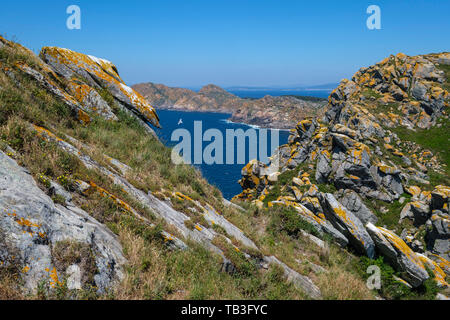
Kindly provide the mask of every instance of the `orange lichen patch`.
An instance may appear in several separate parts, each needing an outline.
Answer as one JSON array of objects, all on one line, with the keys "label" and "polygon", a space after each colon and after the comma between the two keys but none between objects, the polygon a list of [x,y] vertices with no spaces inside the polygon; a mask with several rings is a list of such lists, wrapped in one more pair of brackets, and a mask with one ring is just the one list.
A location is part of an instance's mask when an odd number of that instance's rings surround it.
[{"label": "orange lichen patch", "polygon": [[394,280],[403,284],[407,287],[411,287],[409,283],[406,281],[400,278],[394,276]]},{"label": "orange lichen patch", "polygon": [[163,233],[164,242],[169,242],[174,240],[174,236],[170,234],[165,234]]},{"label": "orange lichen patch", "polygon": [[345,209],[342,205],[338,203],[338,205],[332,208],[332,209],[337,216],[343,221],[352,235],[362,243],[364,244],[365,243],[363,239],[359,236],[357,232],[357,228],[353,221],[348,217]]},{"label": "orange lichen patch", "polygon": [[177,199],[182,200],[187,200],[193,202],[194,202],[194,200],[186,195],[185,195],[180,192],[175,192],[174,194]]},{"label": "orange lichen patch", "polygon": [[450,196],[450,187],[442,185],[439,185],[434,188],[436,189],[432,192],[440,195],[444,197],[442,198],[449,198]]},{"label": "orange lichen patch", "polygon": [[404,154],[398,150],[397,149],[392,153],[395,155],[400,157],[404,157]]},{"label": "orange lichen patch", "polygon": [[45,135],[50,138],[57,141],[64,141],[55,135],[50,131],[42,127],[41,127],[34,125],[33,124],[34,129],[38,132],[38,134],[42,136],[42,135],[46,136]]},{"label": "orange lichen patch", "polygon": [[86,112],[81,109],[78,110],[77,119],[80,121],[84,124],[89,124],[91,122],[91,118],[90,117]]},{"label": "orange lichen patch", "polygon": [[[392,96],[390,93],[384,93],[382,98],[379,99],[382,103],[386,104],[391,103],[395,103],[396,101]],[[395,114],[394,117],[396,116]]]},{"label": "orange lichen patch", "polygon": [[29,220],[24,218],[19,218],[21,219],[16,220],[17,223],[22,226],[31,227],[29,228],[33,227],[40,228],[40,225],[33,223]]},{"label": "orange lichen patch", "polygon": [[406,257],[418,267],[424,270],[425,270],[425,266],[423,264],[421,260],[415,252],[400,238],[391,231],[387,229],[381,227],[377,227],[380,232],[385,236],[390,243],[392,245],[398,250],[403,253]]},{"label": "orange lichen patch", "polygon": [[58,78],[55,73],[46,66],[42,64],[41,67],[51,76],[50,78],[47,74],[43,74],[35,70],[30,67],[25,63],[18,61],[20,62],[16,62],[15,66],[22,71],[30,75],[31,75],[37,72],[41,75],[42,79],[38,80],[43,82],[53,90],[58,93],[61,98],[62,98],[72,106],[78,106],[78,102],[70,95],[60,88],[60,86],[53,80],[51,78],[58,80]]},{"label": "orange lichen patch", "polygon": [[203,230],[199,225],[195,225],[195,229],[199,230],[197,231],[202,231]]},{"label": "orange lichen patch", "polygon": [[306,119],[304,120],[303,120],[299,122],[298,121],[297,128],[299,128],[301,131],[306,132],[308,130],[312,123],[311,120]]},{"label": "orange lichen patch", "polygon": [[53,289],[54,288],[59,285],[60,287],[62,284],[62,283],[59,279],[56,269],[57,268],[53,268],[49,275],[50,279],[50,285]]},{"label": "orange lichen patch", "polygon": [[304,172],[299,176],[302,177],[308,177],[311,175],[309,173],[305,172]]},{"label": "orange lichen patch", "polygon": [[410,186],[412,187],[407,188],[409,187],[405,188],[405,189],[407,193],[414,197],[416,197],[420,195],[421,191],[420,187],[416,186]]},{"label": "orange lichen patch", "polygon": [[287,207],[291,207],[295,209],[300,215],[310,219],[321,225],[325,225],[325,219],[319,216],[314,215],[311,211],[302,205],[295,202],[291,201],[285,197],[279,197],[278,201],[269,202],[267,206],[271,207],[275,205],[283,205]]},{"label": "orange lichen patch", "polygon": [[240,200],[249,201],[253,199],[254,195],[254,190],[252,189],[244,189],[241,193],[237,195],[232,198],[232,202],[234,200]]},{"label": "orange lichen patch", "polygon": [[267,189],[264,189],[259,198],[258,199],[259,201],[263,201],[265,198],[269,193]]},{"label": "orange lichen patch", "polygon": [[429,151],[425,151],[422,153],[422,157],[431,157],[434,155]]},{"label": "orange lichen patch", "polygon": [[292,182],[297,185],[299,186],[303,186],[304,184],[304,183],[301,179],[297,177],[293,177]]},{"label": "orange lichen patch", "polygon": [[351,157],[352,162],[355,164],[362,164],[363,154],[365,151],[367,155],[370,155],[370,150],[365,144],[358,142],[356,142],[353,148],[350,148],[347,152]]},{"label": "orange lichen patch", "polygon": [[307,185],[312,185],[312,184],[309,178],[308,177],[304,177],[301,179],[304,185],[309,186]]},{"label": "orange lichen patch", "polygon": [[29,266],[25,266],[22,270],[22,273],[28,273],[30,269],[30,267]]},{"label": "orange lichen patch", "polygon": [[319,190],[317,186],[318,185],[312,184],[311,185],[308,191],[309,194],[313,194],[317,192],[319,192]]},{"label": "orange lichen patch", "polygon": [[382,172],[386,174],[395,174],[393,173],[397,172],[397,168],[385,165],[386,164],[377,164],[378,169]]},{"label": "orange lichen patch", "polygon": [[431,254],[432,257],[436,260],[437,260],[437,263],[442,270],[446,270],[449,274],[450,270],[450,262],[442,257],[438,255],[434,254]]},{"label": "orange lichen patch", "polygon": [[434,274],[435,278],[434,278],[440,287],[448,287],[448,284],[445,279],[446,279],[446,275],[445,273],[436,262],[421,254],[417,254],[417,255],[422,262],[424,264],[428,266]]},{"label": "orange lichen patch", "polygon": [[388,150],[390,151],[394,149],[395,148],[391,145],[387,143],[383,145],[385,146],[384,147]]},{"label": "orange lichen patch", "polygon": [[94,90],[89,86],[85,84],[76,82],[74,81],[70,81],[69,86],[73,96],[77,101],[82,102],[83,102],[86,97]]},{"label": "orange lichen patch", "polygon": [[55,59],[60,63],[75,69],[84,69],[89,73],[100,79],[107,85],[112,85],[118,88],[123,95],[129,99],[131,103],[141,114],[145,118],[159,128],[159,118],[155,110],[141,95],[131,88],[125,85],[118,75],[117,68],[110,62],[105,60],[75,52],[67,49],[52,47],[44,47],[42,50],[41,55],[48,55]]},{"label": "orange lichen patch", "polygon": [[[302,197],[302,193],[296,186],[292,186],[290,187],[296,198],[296,199],[300,199]],[[267,191],[266,191],[267,193],[269,192]]]},{"label": "orange lichen patch", "polygon": [[17,215],[16,211],[14,210],[13,209],[10,213],[9,211],[5,209],[4,211],[4,215],[5,214],[10,217],[16,217]]},{"label": "orange lichen patch", "polygon": [[106,72],[110,75],[114,77],[121,82],[124,82],[119,75],[118,71],[115,65],[111,62],[107,60],[95,57],[96,56],[87,56],[96,63]]},{"label": "orange lichen patch", "polygon": [[329,151],[327,150],[323,150],[322,149],[321,154],[325,156],[329,159],[331,159],[331,155]]}]

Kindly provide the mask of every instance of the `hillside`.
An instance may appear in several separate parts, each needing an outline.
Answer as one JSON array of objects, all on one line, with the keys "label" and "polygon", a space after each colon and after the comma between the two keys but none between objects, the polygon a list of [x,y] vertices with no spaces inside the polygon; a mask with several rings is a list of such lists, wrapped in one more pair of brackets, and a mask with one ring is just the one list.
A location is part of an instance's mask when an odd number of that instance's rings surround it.
[{"label": "hillside", "polygon": [[331,93],[324,117],[301,120],[292,130],[288,144],[281,146],[273,156],[272,163],[265,165],[253,160],[243,168],[240,183],[244,191],[234,199],[248,201],[262,209],[280,207],[299,215],[323,237],[328,237],[341,246],[358,253],[366,263],[382,266],[383,281],[389,283],[389,287],[383,286],[379,292],[384,297],[398,296],[400,292],[422,292],[430,288],[429,279],[434,280],[438,288],[448,296],[448,284],[450,252],[449,209],[450,194],[449,179],[449,144],[450,134],[448,113],[450,80],[450,53],[434,54],[411,57],[400,53],[368,68],[362,68],[349,80],[345,80]]},{"label": "hillside", "polygon": [[[209,185],[197,170],[187,165],[176,165],[169,161],[171,150],[162,145],[153,132],[160,119],[155,109],[138,93],[123,82],[115,65],[106,60],[56,47],[43,47],[38,57],[22,45],[0,38],[0,299],[342,299],[409,298],[432,299],[447,294],[448,251],[448,187],[442,186],[448,177],[443,139],[447,139],[448,73],[446,56],[407,57],[398,56],[356,75],[354,82],[346,81],[331,95],[327,113],[323,120],[313,119],[300,122],[293,132],[289,145],[281,147],[283,173],[264,174],[263,168],[254,161],[245,168],[242,182],[245,191],[234,203],[224,200],[219,190]],[[378,101],[392,96],[383,72],[398,59],[404,59],[412,78],[411,95],[406,94],[395,109]],[[366,287],[367,267],[370,263],[380,265],[387,282],[380,293]],[[427,108],[426,115],[408,118],[398,115],[404,105]],[[338,203],[332,194],[336,188],[351,195],[345,203],[351,210]],[[414,234],[405,236],[406,243],[393,233],[403,224]],[[372,261],[365,257],[376,258],[380,251],[391,258],[396,271],[379,259]],[[430,145],[425,149],[411,141],[398,143],[400,134]],[[429,128],[405,133],[399,123]],[[421,256],[415,244],[424,234],[427,239]],[[398,224],[401,197],[406,207],[402,224]],[[361,221],[385,225],[393,231],[370,225],[366,229]],[[428,139],[422,130],[435,133],[438,140]],[[366,168],[377,160],[386,164]],[[214,86],[204,90],[222,92]],[[373,89],[366,94],[366,83]],[[378,110],[372,117],[369,110]]]},{"label": "hillside", "polygon": [[290,128],[295,125],[296,121],[292,119],[301,119],[305,117],[319,114],[326,102],[318,101],[312,101],[293,96],[282,96],[278,97],[266,96],[260,99],[243,99],[236,96],[217,86],[211,84],[202,88],[198,93],[188,89],[176,88],[171,88],[160,84],[145,83],[132,86],[134,89],[145,97],[150,104],[162,109],[194,111],[201,112],[222,112],[232,114],[230,121],[266,127],[282,129]]},{"label": "hillside", "polygon": [[[155,136],[152,126],[159,126],[159,118],[154,108],[139,94],[123,82],[115,65],[109,61],[62,48],[44,47],[39,56],[19,44],[0,38],[0,212],[0,299],[244,299],[373,298],[372,293],[365,287],[362,279],[351,267],[357,257],[299,230],[298,237],[292,239],[277,231],[282,222],[269,212],[260,213],[256,207],[243,203],[242,207],[224,200],[219,190],[209,185],[195,168],[185,165],[174,165],[169,161],[171,150],[163,146]],[[326,268],[338,272],[348,283],[335,284],[331,274],[323,272]],[[264,215],[265,225],[255,224]],[[352,291],[344,290],[349,283]]]}]

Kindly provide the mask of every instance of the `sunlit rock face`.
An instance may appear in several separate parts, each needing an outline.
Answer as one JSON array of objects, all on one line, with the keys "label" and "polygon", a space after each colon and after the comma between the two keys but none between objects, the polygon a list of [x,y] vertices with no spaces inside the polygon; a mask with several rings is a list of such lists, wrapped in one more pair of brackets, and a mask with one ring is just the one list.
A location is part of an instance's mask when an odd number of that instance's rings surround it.
[{"label": "sunlit rock face", "polygon": [[110,117],[109,112],[100,97],[96,95],[88,96],[93,93],[89,87],[99,89],[107,89],[117,101],[121,105],[128,109],[145,121],[159,127],[159,119],[154,108],[138,93],[126,85],[120,77],[115,65],[109,61],[95,57],[75,52],[68,49],[53,47],[44,47],[41,51],[40,55],[41,59],[49,65],[61,76],[70,82],[70,87],[72,92],[81,102],[93,100],[94,102],[93,107],[104,112]]}]

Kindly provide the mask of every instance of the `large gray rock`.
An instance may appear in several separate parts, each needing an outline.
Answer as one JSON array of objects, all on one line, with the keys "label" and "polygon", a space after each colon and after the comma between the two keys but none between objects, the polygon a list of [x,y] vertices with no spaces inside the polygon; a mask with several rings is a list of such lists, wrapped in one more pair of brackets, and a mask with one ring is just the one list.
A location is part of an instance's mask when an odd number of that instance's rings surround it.
[{"label": "large gray rock", "polygon": [[339,202],[355,215],[364,225],[370,222],[374,224],[378,221],[377,216],[366,206],[357,193],[352,190],[345,190],[342,195],[339,199]]},{"label": "large gray rock", "polygon": [[330,174],[332,170],[330,165],[330,161],[325,155],[321,154],[319,154],[316,169],[315,178],[318,184],[319,183],[326,183]]},{"label": "large gray rock", "polygon": [[301,289],[310,297],[314,299],[318,299],[321,298],[321,293],[319,288],[307,277],[300,274],[286,265],[275,257],[273,256],[264,257],[264,262],[268,264],[274,263],[280,266],[283,270],[287,280],[292,282],[296,286]]},{"label": "large gray rock", "polygon": [[[78,243],[88,246],[94,255],[97,271],[94,277],[95,283],[101,293],[123,277],[122,266],[126,261],[122,253],[122,248],[116,237],[108,228],[91,217],[83,210],[72,205],[63,206],[55,204],[37,185],[29,173],[21,167],[12,159],[0,151],[0,210],[2,217],[0,221],[0,240],[9,247],[1,253],[6,262],[11,255],[19,255],[18,262],[22,265],[24,285],[27,290],[34,291],[43,280],[52,286],[56,286],[63,281],[64,273],[58,273],[55,267],[52,249],[59,243],[66,241],[73,243]],[[77,268],[71,265],[71,271]]]},{"label": "large gray rock", "polygon": [[378,251],[395,269],[402,272],[404,279],[414,287],[420,286],[423,282],[429,278],[427,271],[418,255],[412,251],[400,237],[396,236],[393,232],[386,229],[377,227],[370,223],[366,225],[367,230],[375,243]]},{"label": "large gray rock", "polygon": [[435,211],[431,218],[431,229],[427,232],[426,236],[427,246],[432,252],[441,256],[450,261],[450,219],[448,215],[443,213],[439,211]]},{"label": "large gray rock", "polygon": [[118,102],[143,120],[159,127],[159,119],[154,108],[138,93],[126,85],[120,77],[115,66],[109,61],[86,55],[62,48],[50,47],[44,47],[41,51],[40,55],[41,59],[51,66],[58,74],[69,80],[76,78],[82,78],[91,88],[100,88],[107,89]]},{"label": "large gray rock", "polygon": [[324,193],[319,198],[320,202],[327,220],[331,221],[335,228],[347,237],[352,245],[360,252],[371,258],[374,258],[375,252],[375,245],[370,237],[361,221],[350,211],[337,201],[333,195],[329,193]]},{"label": "large gray rock", "polygon": [[429,219],[430,215],[430,209],[429,205],[424,202],[420,201],[416,201],[406,204],[402,210],[400,216],[400,222],[406,219],[410,219],[415,224],[413,225],[417,227],[424,224]]}]

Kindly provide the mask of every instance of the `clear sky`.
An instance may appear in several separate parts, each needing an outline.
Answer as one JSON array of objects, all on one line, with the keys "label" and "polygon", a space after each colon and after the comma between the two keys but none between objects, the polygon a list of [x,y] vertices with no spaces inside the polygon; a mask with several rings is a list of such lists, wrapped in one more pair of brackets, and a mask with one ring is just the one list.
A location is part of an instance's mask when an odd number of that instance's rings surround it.
[{"label": "clear sky", "polygon": [[[130,84],[149,81],[175,86],[194,87],[212,83],[224,86],[245,85],[249,86],[292,85],[310,85],[337,82],[344,78],[348,78],[361,67],[376,63],[392,53],[403,52],[410,55],[450,50],[450,0],[392,0],[388,1],[340,0],[321,1],[279,0],[112,0],[47,0],[17,1],[2,1],[0,15],[0,33],[16,40],[37,52],[44,46],[60,46],[111,60],[116,64],[124,80]],[[76,3],[81,9],[82,30],[67,30],[66,25],[66,7]],[[371,3],[381,7],[381,30],[369,30],[366,26],[367,15],[366,10]]]}]

